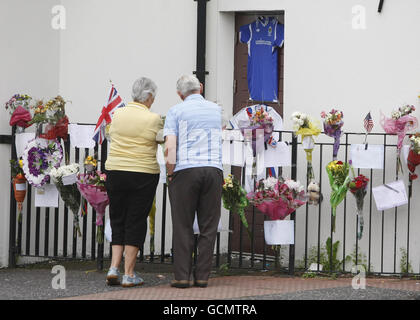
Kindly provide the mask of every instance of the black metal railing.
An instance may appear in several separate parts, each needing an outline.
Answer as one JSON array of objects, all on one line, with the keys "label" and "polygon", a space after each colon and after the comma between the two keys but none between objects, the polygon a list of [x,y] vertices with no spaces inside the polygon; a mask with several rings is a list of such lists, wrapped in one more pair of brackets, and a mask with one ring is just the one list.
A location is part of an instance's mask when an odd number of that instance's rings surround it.
[{"label": "black metal railing", "polygon": [[[373,187],[401,178],[406,179],[411,194],[415,186],[406,177],[396,173],[396,137],[381,133],[371,133],[368,142],[383,145],[385,149],[383,162],[384,170],[362,169],[356,171],[365,175],[370,179],[369,192],[365,199],[365,233],[360,241],[357,237],[357,218],[354,213],[354,200],[349,194],[337,210],[336,233],[332,229],[331,208],[329,204],[329,186],[325,167],[332,158],[333,141],[329,138],[320,136],[313,152],[313,168],[325,199],[317,206],[306,205],[290,215],[290,219],[295,221],[295,245],[279,246],[273,251],[265,244],[264,237],[257,237],[258,233],[264,231],[255,222],[260,212],[253,207],[248,219],[252,234],[250,249],[244,250],[244,241],[248,236],[241,224],[233,214],[229,215],[229,232],[226,239],[227,252],[222,252],[222,234],[218,233],[215,251],[214,266],[219,267],[225,263],[231,268],[276,269],[293,274],[297,271],[306,271],[312,262],[317,264],[316,272],[349,273],[354,265],[363,264],[367,266],[367,272],[373,274],[420,274],[420,270],[409,270],[414,264],[410,259],[420,260],[417,234],[410,231],[420,228],[420,223],[412,213],[419,205],[410,198],[407,206],[379,212],[375,208],[372,191]],[[10,245],[9,266],[16,266],[16,256],[41,257],[59,259],[77,259],[96,260],[98,269],[103,269],[104,260],[111,258],[111,249],[108,242],[101,245],[96,243],[96,212],[90,208],[87,215],[81,218],[82,237],[78,237],[73,226],[73,218],[60,200],[60,208],[33,208],[34,189],[29,186],[22,221],[18,221],[16,213],[16,203],[11,189],[10,224]],[[147,256],[143,247],[138,261],[149,263],[173,263],[173,257],[167,232],[167,220],[168,209],[167,185],[162,184],[162,201],[158,205],[160,217],[160,228],[156,225],[156,239],[160,239],[160,252],[149,252]],[[278,139],[291,145],[292,166],[288,168],[278,168],[280,175],[306,182],[306,160],[297,138],[291,131],[280,131]],[[107,153],[107,143],[90,149],[71,148],[69,139],[63,143],[67,161],[78,163],[88,155],[96,155],[103,171]],[[349,161],[349,147],[354,143],[361,143],[363,134],[359,133],[344,133],[338,158]],[[338,241],[340,245],[338,252],[324,248],[329,237],[332,245]],[[12,157],[16,157],[15,142],[15,130],[13,130],[11,142]],[[232,249],[233,236],[239,236],[239,249]],[[256,252],[256,245],[262,246],[262,252]],[[348,268],[348,255],[353,260]],[[396,252],[399,247],[405,252]],[[319,267],[324,261],[323,270]],[[283,252],[288,249],[288,256]]]}]

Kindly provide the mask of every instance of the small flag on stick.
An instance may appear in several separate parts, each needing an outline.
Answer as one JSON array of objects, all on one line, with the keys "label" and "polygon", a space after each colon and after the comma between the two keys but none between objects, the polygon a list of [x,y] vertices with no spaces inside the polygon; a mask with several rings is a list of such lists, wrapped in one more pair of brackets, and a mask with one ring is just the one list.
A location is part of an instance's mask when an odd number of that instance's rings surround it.
[{"label": "small flag on stick", "polygon": [[371,132],[374,126],[374,124],[373,120],[371,116],[371,115],[370,111],[365,118],[364,121],[364,127],[366,131],[365,140],[364,144],[366,144],[367,139],[367,135]]}]

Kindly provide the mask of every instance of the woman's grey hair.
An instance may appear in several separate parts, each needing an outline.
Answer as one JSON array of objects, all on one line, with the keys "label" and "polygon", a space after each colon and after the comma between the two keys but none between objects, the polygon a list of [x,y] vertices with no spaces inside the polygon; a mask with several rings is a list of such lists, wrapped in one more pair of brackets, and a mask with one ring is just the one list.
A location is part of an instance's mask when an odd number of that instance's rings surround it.
[{"label": "woman's grey hair", "polygon": [[201,87],[200,82],[197,77],[196,77],[192,75],[183,75],[177,82],[177,91],[183,95],[183,96],[187,96],[198,91],[200,91]]},{"label": "woman's grey hair", "polygon": [[155,98],[157,90],[157,86],[156,85],[152,80],[148,78],[143,77],[138,79],[134,82],[132,89],[132,98],[135,102],[142,103],[146,101],[149,97],[150,94],[154,98]]}]

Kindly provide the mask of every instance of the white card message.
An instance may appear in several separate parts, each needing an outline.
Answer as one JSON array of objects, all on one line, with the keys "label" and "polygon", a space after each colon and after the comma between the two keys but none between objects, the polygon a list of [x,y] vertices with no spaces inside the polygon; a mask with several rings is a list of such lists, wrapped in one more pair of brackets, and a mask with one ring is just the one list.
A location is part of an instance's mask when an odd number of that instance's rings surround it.
[{"label": "white card message", "polygon": [[294,244],[294,220],[275,220],[273,221],[264,221],[264,232],[265,240],[266,244],[271,245],[281,245]]},{"label": "white card message", "polygon": [[384,145],[372,145],[368,144],[366,149],[366,144],[352,144],[350,150],[350,159],[352,160],[352,164],[354,168],[367,169],[383,169],[384,159]]},{"label": "white card message", "polygon": [[57,188],[52,184],[47,184],[37,189],[35,193],[35,207],[58,207],[58,196],[59,196]]},{"label": "white card message", "polygon": [[69,127],[70,141],[72,146],[79,148],[88,148],[90,149],[95,147],[95,141],[92,139],[94,134],[95,126],[90,125],[86,125],[70,124]]},{"label": "white card message", "polygon": [[408,203],[408,200],[405,186],[403,180],[399,180],[394,182],[383,185],[372,189],[373,194],[376,204],[378,211],[384,211],[393,208],[397,207],[402,206]]}]

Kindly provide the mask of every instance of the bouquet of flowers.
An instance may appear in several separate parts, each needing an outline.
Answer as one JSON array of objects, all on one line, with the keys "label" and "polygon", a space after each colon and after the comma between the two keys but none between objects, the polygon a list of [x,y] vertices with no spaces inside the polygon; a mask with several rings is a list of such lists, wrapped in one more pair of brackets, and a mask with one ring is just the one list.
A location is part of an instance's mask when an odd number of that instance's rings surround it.
[{"label": "bouquet of flowers", "polygon": [[222,191],[222,196],[223,204],[224,208],[234,213],[238,214],[244,227],[245,227],[251,239],[249,227],[245,214],[245,209],[249,204],[246,192],[242,187],[238,181],[230,174],[224,179]]},{"label": "bouquet of flowers", "polygon": [[248,193],[247,196],[251,204],[255,205],[255,207],[263,213],[269,216],[271,220],[283,220],[297,209],[306,203],[306,197],[303,186],[300,183],[290,179],[286,180],[281,178],[277,179],[273,177],[268,177],[270,178],[260,180],[257,184],[257,191]]},{"label": "bouquet of flowers", "polygon": [[26,195],[26,179],[23,170],[23,160],[10,160],[11,168],[11,173],[13,185],[14,196],[18,206],[18,214],[19,212],[18,220],[21,221],[23,205]]},{"label": "bouquet of flowers", "polygon": [[23,155],[23,171],[28,182],[35,187],[40,187],[49,181],[50,178],[49,174],[52,169],[59,167],[63,158],[63,151],[60,143],[58,140],[50,141],[43,139],[36,138],[28,143]]},{"label": "bouquet of flowers", "polygon": [[407,105],[402,107],[397,110],[392,112],[391,118],[386,118],[381,112],[381,124],[385,132],[389,134],[394,134],[398,136],[397,153],[397,172],[402,171],[401,152],[402,147],[405,136],[409,131],[416,129],[418,125],[418,121],[416,117],[409,114],[416,110],[414,106]]},{"label": "bouquet of flowers", "polygon": [[349,170],[350,169],[349,164],[336,160],[329,163],[326,168],[329,178],[330,185],[332,189],[330,200],[332,211],[333,218],[332,225],[333,232],[335,232],[336,209],[338,206],[344,199],[348,190],[348,186],[350,181]]},{"label": "bouquet of flowers", "polygon": [[333,109],[328,113],[322,111],[321,116],[324,120],[324,133],[330,137],[334,138],[333,155],[333,160],[337,160],[337,157],[340,146],[340,138],[342,134],[342,128],[344,124],[343,119],[343,112]]},{"label": "bouquet of flowers", "polygon": [[105,186],[106,175],[96,170],[96,166],[91,170],[87,170],[86,174],[78,174],[77,185],[79,190],[81,194],[87,201],[96,211],[97,217],[96,221],[97,229],[97,242],[101,244],[103,243],[103,218],[105,214],[105,210],[109,203],[109,200]]},{"label": "bouquet of flowers", "polygon": [[354,178],[350,181],[349,186],[350,191],[354,196],[356,200],[356,204],[358,220],[358,228],[357,237],[360,241],[361,237],[362,239],[364,223],[363,216],[363,211],[364,199],[367,193],[367,188],[369,179],[363,175],[355,176],[353,168],[352,169]]},{"label": "bouquet of flowers", "polygon": [[303,113],[297,112],[292,113],[293,129],[296,135],[300,135],[302,140],[302,144],[304,149],[306,153],[307,163],[307,174],[308,182],[311,182],[314,178],[314,172],[312,166],[312,153],[315,143],[314,136],[318,136],[321,132],[321,130],[318,123],[317,123],[307,115]]},{"label": "bouquet of flowers", "polygon": [[77,181],[77,176],[79,172],[79,164],[70,164],[72,165],[62,166],[58,168],[53,168],[50,173],[51,181],[55,184],[62,199],[66,207],[70,208],[73,214],[74,218],[74,226],[80,236],[81,236],[78,213],[80,208],[81,200],[81,195],[76,183]]},{"label": "bouquet of flowers", "polygon": [[65,113],[65,107],[66,103],[61,96],[58,96],[50,100],[44,105],[43,101],[38,101],[34,109],[34,116],[30,124],[36,123],[38,127],[37,133],[39,137],[51,140],[59,138],[67,139],[68,131],[68,127],[69,121]]},{"label": "bouquet of flowers", "polygon": [[249,124],[240,124],[240,129],[246,141],[251,141],[254,155],[261,150],[257,150],[256,144],[257,140],[263,140],[266,144],[271,137],[273,130],[273,119],[265,110],[263,105],[261,108],[257,109],[255,113],[249,116]]},{"label": "bouquet of flowers", "polygon": [[30,126],[29,122],[31,121],[32,117],[30,113],[30,103],[32,99],[31,97],[27,95],[15,94],[5,105],[6,110],[8,110],[11,115],[11,118],[9,124],[12,126],[16,125],[17,126],[24,129]]},{"label": "bouquet of flowers", "polygon": [[420,164],[420,133],[415,133],[417,134],[412,135],[409,137],[410,141],[410,149],[407,161],[407,165],[410,171],[409,178],[411,181],[417,179],[419,175],[415,174],[415,172],[416,167]]}]

